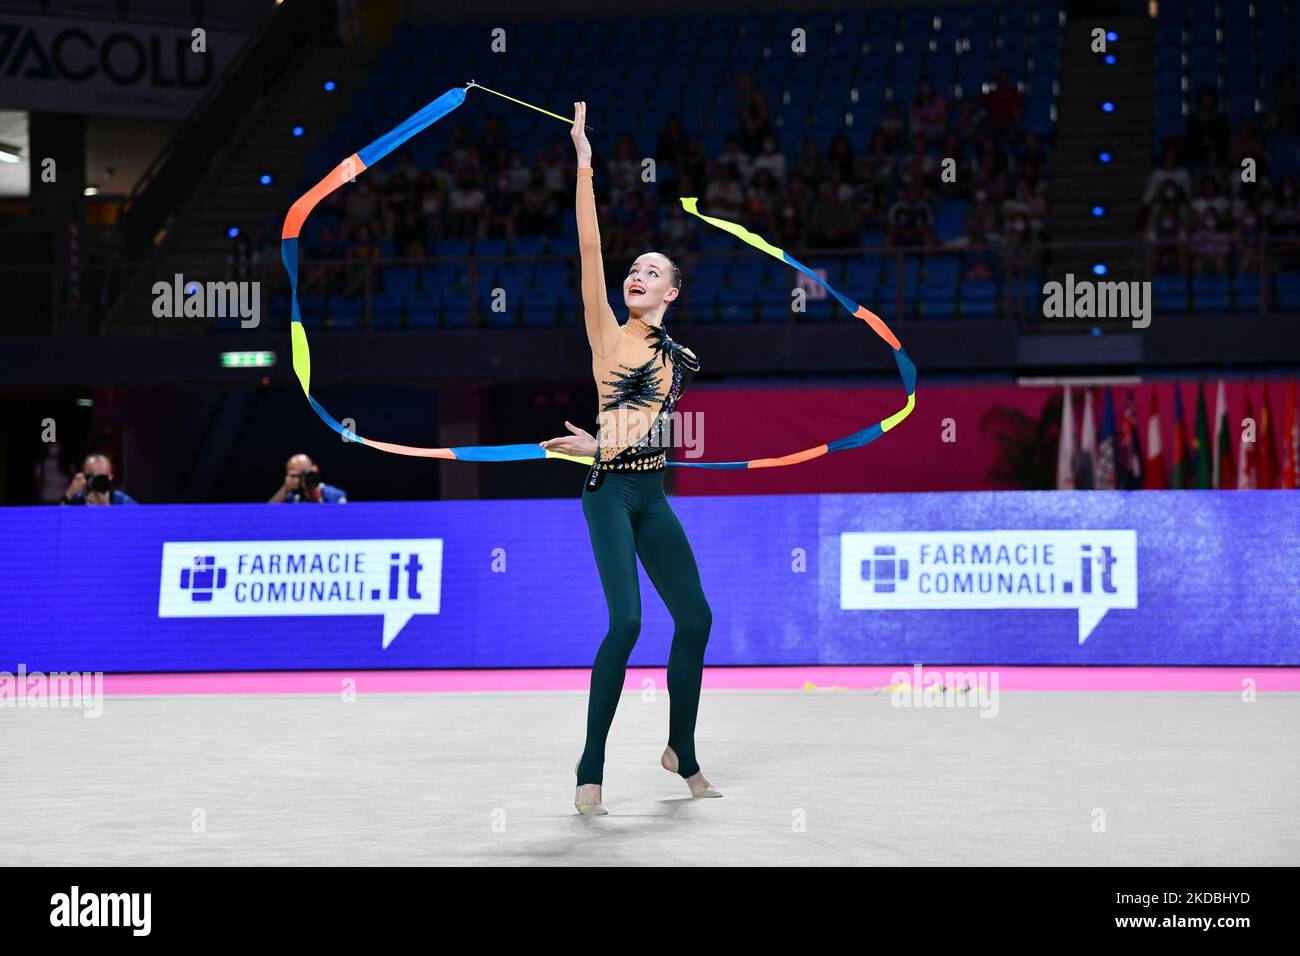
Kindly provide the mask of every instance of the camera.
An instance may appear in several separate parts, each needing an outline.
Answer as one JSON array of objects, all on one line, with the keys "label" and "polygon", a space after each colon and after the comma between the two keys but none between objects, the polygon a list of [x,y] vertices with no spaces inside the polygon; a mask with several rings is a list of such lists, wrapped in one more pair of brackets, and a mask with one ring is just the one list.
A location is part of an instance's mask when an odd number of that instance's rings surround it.
[{"label": "camera", "polygon": [[112,481],[110,477],[102,474],[93,473],[86,475],[86,494],[93,493],[110,494],[112,490]]},{"label": "camera", "polygon": [[315,489],[320,483],[320,479],[319,472],[313,469],[304,469],[296,473],[300,480],[300,486],[303,491],[310,491]]}]

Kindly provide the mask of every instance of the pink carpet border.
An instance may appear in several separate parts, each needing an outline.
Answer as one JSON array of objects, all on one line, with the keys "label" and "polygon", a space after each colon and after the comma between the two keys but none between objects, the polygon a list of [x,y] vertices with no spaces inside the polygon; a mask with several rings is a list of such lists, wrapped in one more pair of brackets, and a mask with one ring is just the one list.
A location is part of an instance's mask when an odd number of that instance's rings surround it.
[{"label": "pink carpet border", "polygon": [[[350,677],[358,693],[491,692],[528,691],[586,691],[589,686],[589,668],[555,669],[235,672],[215,673],[107,674],[102,678],[105,695],[238,694],[337,694]],[[1300,668],[1256,667],[992,667],[985,665],[923,665],[921,683],[935,680],[928,675],[972,672],[991,689],[1014,691],[1225,692],[1240,693],[1248,679],[1259,692],[1300,692]],[[705,668],[704,688],[714,690],[875,690],[902,682],[916,683],[914,665],[888,666],[814,666]],[[664,668],[629,668],[624,688],[636,690],[647,677],[664,685]]]}]

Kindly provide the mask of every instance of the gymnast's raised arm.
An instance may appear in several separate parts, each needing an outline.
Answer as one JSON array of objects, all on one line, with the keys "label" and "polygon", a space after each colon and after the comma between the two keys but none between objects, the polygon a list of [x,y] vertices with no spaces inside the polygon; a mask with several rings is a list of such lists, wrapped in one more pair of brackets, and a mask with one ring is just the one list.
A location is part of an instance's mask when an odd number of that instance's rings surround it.
[{"label": "gymnast's raised arm", "polygon": [[581,259],[581,288],[586,329],[594,358],[600,359],[615,349],[619,341],[619,325],[608,302],[596,210],[591,162],[591,148],[585,133],[586,102],[575,102],[575,119],[571,134],[577,154],[576,211]]}]

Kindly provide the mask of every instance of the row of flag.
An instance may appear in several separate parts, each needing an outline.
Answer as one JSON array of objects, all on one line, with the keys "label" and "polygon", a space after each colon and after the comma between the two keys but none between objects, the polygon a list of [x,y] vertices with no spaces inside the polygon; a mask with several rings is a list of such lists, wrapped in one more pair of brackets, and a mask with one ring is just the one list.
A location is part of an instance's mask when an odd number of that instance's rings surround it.
[{"label": "row of flag", "polygon": [[1170,458],[1166,459],[1155,386],[1151,385],[1144,454],[1133,389],[1129,389],[1123,411],[1117,420],[1112,386],[1106,386],[1100,428],[1095,425],[1094,396],[1092,388],[1083,388],[1081,423],[1076,427],[1073,396],[1069,385],[1065,389],[1058,454],[1056,489],[1296,489],[1300,478],[1300,424],[1297,420],[1295,380],[1287,382],[1280,457],[1273,434],[1267,381],[1264,386],[1258,419],[1253,413],[1247,388],[1243,418],[1234,422],[1229,418],[1226,383],[1218,381],[1212,438],[1203,383],[1197,384],[1196,419],[1192,435],[1187,435],[1180,387],[1174,386],[1173,432]]}]

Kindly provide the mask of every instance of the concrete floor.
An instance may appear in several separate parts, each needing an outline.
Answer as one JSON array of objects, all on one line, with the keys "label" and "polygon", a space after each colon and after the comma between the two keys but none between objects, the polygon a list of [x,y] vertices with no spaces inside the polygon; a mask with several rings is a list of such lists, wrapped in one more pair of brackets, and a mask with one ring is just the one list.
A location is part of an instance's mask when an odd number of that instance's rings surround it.
[{"label": "concrete floor", "polygon": [[106,697],[100,719],[85,719],[79,710],[0,709],[5,772],[0,775],[0,861],[16,865],[463,864],[1253,865],[1299,863],[1300,694],[1268,694],[1247,705],[1234,694],[1002,692],[994,719],[969,708],[902,708],[883,693],[821,690],[801,692],[705,691],[696,753],[723,799],[690,800],[685,782],[657,766],[666,736],[669,698],[624,694],[605,763],[605,817],[583,818],[573,810],[574,774],[585,719],[586,693],[391,694],[363,696],[351,703],[324,696]]}]

